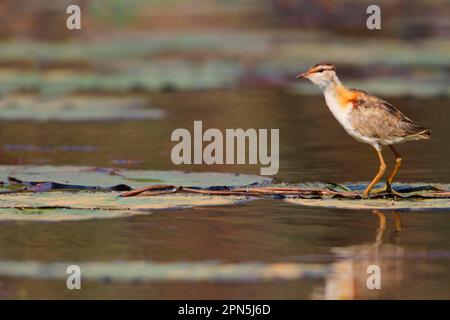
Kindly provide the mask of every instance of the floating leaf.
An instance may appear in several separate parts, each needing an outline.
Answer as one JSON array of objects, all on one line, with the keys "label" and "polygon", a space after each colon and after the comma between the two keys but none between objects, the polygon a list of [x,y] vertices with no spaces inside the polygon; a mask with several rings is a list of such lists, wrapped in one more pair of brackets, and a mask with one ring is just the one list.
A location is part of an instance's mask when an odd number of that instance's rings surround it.
[{"label": "floating leaf", "polygon": [[155,197],[119,197],[119,193],[115,192],[78,192],[74,193],[66,192],[49,192],[45,193],[36,193],[2,194],[0,202],[0,221],[9,220],[61,221],[70,220],[76,220],[98,218],[110,218],[123,217],[148,213],[153,210],[162,209],[186,208],[202,206],[230,205],[249,200],[249,198],[242,196],[219,197],[213,196],[182,194],[174,194]]},{"label": "floating leaf", "polygon": [[48,121],[52,120],[63,121],[103,121],[126,120],[160,119],[164,116],[164,112],[158,109],[148,108],[145,100],[138,98],[110,96],[81,95],[77,95],[45,99],[35,95],[11,95],[0,101],[0,119],[9,120],[27,120]]},{"label": "floating leaf", "polygon": [[292,198],[284,200],[289,203],[303,206],[322,207],[341,209],[357,209],[361,210],[365,209],[369,209],[405,211],[421,211],[444,210],[450,210],[450,199],[404,199],[400,200],[386,199],[361,199],[357,200],[341,199],[310,199]]},{"label": "floating leaf", "polygon": [[0,221],[44,221],[51,222],[68,221],[92,219],[113,218],[122,218],[130,216],[145,214],[149,214],[149,211],[129,210],[102,210],[80,209],[47,208],[20,208],[22,209],[14,208],[0,208]]},{"label": "floating leaf", "polygon": [[[137,90],[163,90],[167,89],[186,90],[222,88],[236,82],[242,74],[241,67],[238,61],[207,61],[203,63],[196,63],[177,60],[152,62],[148,61],[134,62],[131,66],[125,65],[124,69],[106,73],[97,71],[88,73],[84,71],[54,71],[39,73],[32,71],[12,71],[5,75],[0,74],[0,93],[8,93],[31,88],[44,94],[61,94],[75,92],[127,92]],[[121,65],[116,63],[115,70]],[[112,67],[109,65],[104,68]]]},{"label": "floating leaf", "polygon": [[[401,198],[396,196],[384,193],[376,194],[374,191],[371,195],[372,199],[364,199],[351,197],[345,197],[345,195],[331,195],[323,196],[318,199],[304,198],[287,198],[286,201],[292,204],[307,206],[346,209],[367,209],[390,210],[407,211],[430,210],[446,210],[450,209],[450,186],[447,184],[435,184],[413,183],[409,184],[403,183],[397,183],[393,185],[393,189],[400,193]],[[344,186],[353,192],[361,193],[367,185],[367,183],[348,183]]]},{"label": "floating leaf", "polygon": [[95,262],[65,262],[45,263],[30,261],[0,261],[0,277],[25,277],[45,279],[67,279],[66,271],[68,266],[75,264],[79,266],[83,273],[83,279],[98,281],[120,281],[124,282],[149,281],[255,281],[288,280],[323,278],[329,271],[329,267],[323,264],[284,262],[276,263],[254,262],[230,263],[222,263],[206,261],[179,263],[160,263],[145,261]]},{"label": "floating leaf", "polygon": [[244,186],[256,183],[268,183],[272,180],[270,178],[253,175],[226,173],[196,172],[165,171],[143,170],[126,170],[107,168],[101,168],[77,166],[0,166],[0,179],[3,183],[5,188],[12,186],[10,182],[11,178],[20,184],[21,183],[25,186],[34,186],[38,183],[46,182],[77,187],[84,190],[86,187],[103,188],[109,188],[122,185],[131,188],[140,188],[152,185],[165,184],[179,186],[208,187],[213,186]]},{"label": "floating leaf", "polygon": [[[396,184],[392,187],[400,193],[400,197],[389,193],[373,193],[370,199],[360,199],[365,183],[339,185],[332,183],[306,183],[293,185],[283,184],[270,185],[271,179],[257,176],[220,173],[189,173],[170,171],[123,170],[118,169],[64,166],[59,167],[47,166],[2,166],[0,170],[0,177],[3,183],[2,196],[0,200],[0,220],[20,219],[41,220],[59,220],[124,216],[152,210],[201,206],[234,204],[260,197],[283,199],[291,204],[334,208],[400,210],[448,209],[450,205],[450,187],[445,184]],[[107,214],[103,211],[116,211]]]},{"label": "floating leaf", "polygon": [[192,186],[193,188],[208,187],[215,189],[222,189],[211,185],[240,187],[257,183],[267,183],[271,180],[260,176],[220,173],[191,173],[175,171],[163,171],[141,170],[136,171],[105,168],[66,166],[0,166],[0,177],[2,184],[2,194],[0,200],[0,220],[37,220],[46,221],[119,217],[140,214],[153,210],[160,209],[183,208],[210,205],[229,205],[250,199],[245,195],[239,195],[228,197],[222,197],[200,194],[196,195],[183,193],[171,194],[155,197],[120,197],[120,193],[110,190],[127,190],[145,187],[150,190],[161,184]]}]

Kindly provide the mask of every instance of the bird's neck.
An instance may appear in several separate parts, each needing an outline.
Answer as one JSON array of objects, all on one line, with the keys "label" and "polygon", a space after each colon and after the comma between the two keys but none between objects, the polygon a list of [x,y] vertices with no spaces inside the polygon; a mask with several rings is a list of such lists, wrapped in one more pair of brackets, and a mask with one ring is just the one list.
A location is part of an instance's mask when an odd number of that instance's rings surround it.
[{"label": "bird's neck", "polygon": [[342,84],[337,76],[336,75],[332,78],[333,79],[322,86],[321,87],[324,93],[330,93],[335,92],[339,90],[346,89]]},{"label": "bird's neck", "polygon": [[337,105],[341,111],[345,109],[346,110],[351,106],[352,106],[351,102],[355,99],[355,93],[343,86],[339,80],[336,75],[323,89],[323,92],[328,105]]}]

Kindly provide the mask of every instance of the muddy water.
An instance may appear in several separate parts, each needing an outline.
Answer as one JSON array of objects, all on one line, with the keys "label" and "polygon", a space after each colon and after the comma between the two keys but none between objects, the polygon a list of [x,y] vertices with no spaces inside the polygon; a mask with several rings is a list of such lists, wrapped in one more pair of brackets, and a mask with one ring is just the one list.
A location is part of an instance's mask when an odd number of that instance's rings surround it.
[{"label": "muddy water", "polygon": [[[64,279],[45,279],[41,277],[0,277],[0,298],[245,298],[351,298],[449,298],[450,236],[449,212],[385,213],[386,225],[382,223],[384,218],[369,211],[318,209],[294,206],[275,200],[259,200],[236,206],[166,211],[128,218],[52,223],[26,222],[4,222],[0,224],[0,259],[21,262],[37,261],[45,265],[55,262],[81,262],[146,261],[166,263],[196,262],[243,263],[248,262],[317,264],[326,268],[326,272],[298,279],[261,281],[145,281],[129,282],[85,280],[80,291],[67,291]],[[247,90],[243,91],[176,92],[156,93],[145,96],[152,106],[166,111],[167,116],[161,120],[68,123],[56,122],[2,122],[0,128],[0,164],[62,164],[169,170],[213,171],[259,173],[259,165],[175,166],[170,162],[170,133],[177,128],[193,129],[193,120],[202,120],[204,128],[280,128],[280,171],[275,178],[289,182],[312,181],[368,181],[376,171],[378,164],[373,150],[347,136],[334,120],[320,97],[303,97],[280,90]],[[404,98],[389,100],[413,119],[434,130],[432,141],[401,145],[398,149],[404,157],[404,166],[398,177],[399,182],[450,182],[450,152],[448,145],[450,112],[448,99],[425,99]],[[382,272],[382,290],[370,290],[366,288],[367,266],[377,264]],[[393,158],[386,149],[386,160],[392,164]]]}]

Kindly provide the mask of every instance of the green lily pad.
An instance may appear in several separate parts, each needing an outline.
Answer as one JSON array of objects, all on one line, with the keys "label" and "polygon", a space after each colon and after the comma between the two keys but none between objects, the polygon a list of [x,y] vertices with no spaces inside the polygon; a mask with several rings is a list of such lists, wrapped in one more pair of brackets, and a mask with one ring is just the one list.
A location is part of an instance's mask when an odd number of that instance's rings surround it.
[{"label": "green lily pad", "polygon": [[94,261],[88,262],[64,262],[44,263],[32,261],[0,261],[0,277],[25,277],[43,279],[67,279],[67,266],[78,265],[82,271],[83,279],[94,281],[119,281],[123,282],[150,281],[253,281],[290,280],[323,278],[329,271],[329,266],[324,264],[312,263],[278,262],[272,263],[258,262],[224,263],[206,261],[179,263],[159,263],[147,261],[129,261],[107,262]]},{"label": "green lily pad", "polygon": [[129,210],[102,210],[80,209],[45,208],[0,208],[0,221],[43,221],[50,222],[71,221],[91,219],[120,218],[144,214],[149,214],[149,211]]},{"label": "green lily pad", "polygon": [[[341,37],[339,42],[329,42],[330,35],[307,32],[278,32],[277,50],[267,50],[273,46],[274,33],[263,31],[256,32],[210,31],[201,32],[196,30],[183,32],[167,32],[128,36],[123,34],[118,38],[95,39],[95,41],[47,42],[31,41],[8,41],[0,43],[0,60],[6,63],[24,65],[29,68],[10,68],[0,71],[0,94],[30,89],[46,93],[63,93],[81,91],[102,92],[138,90],[158,90],[167,89],[190,90],[214,88],[226,88],[232,85],[245,86],[248,80],[284,84],[294,92],[318,94],[318,90],[311,84],[293,81],[293,70],[303,70],[324,59],[331,61],[340,67],[352,65],[362,70],[370,70],[370,80],[364,80],[362,76],[350,79],[346,77],[349,87],[353,81],[358,87],[383,96],[396,95],[409,95],[426,97],[436,95],[448,96],[450,92],[445,70],[448,63],[450,41],[442,37],[423,39],[420,46],[412,46],[409,41],[387,39],[374,41],[365,38]],[[41,70],[35,70],[36,62],[43,61],[60,67]],[[394,74],[384,76],[384,69],[378,66],[388,66]],[[395,72],[398,66],[409,72]],[[379,55],[380,46],[385,50],[385,54]],[[79,65],[86,67],[80,71]]]},{"label": "green lily pad", "polygon": [[268,183],[271,179],[252,175],[205,172],[201,173],[173,171],[132,170],[68,166],[0,166],[0,179],[3,184],[1,189],[0,202],[0,220],[21,220],[54,221],[123,217],[151,212],[151,210],[181,208],[218,205],[230,205],[251,199],[244,195],[240,195],[223,197],[210,195],[178,193],[147,197],[120,197],[120,193],[111,191],[112,187],[121,185],[132,189],[162,184],[180,186],[204,187],[223,186],[243,186],[258,183]]},{"label": "green lily pad", "polygon": [[102,210],[140,210],[161,209],[191,207],[192,206],[206,204],[210,205],[221,204],[231,204],[246,197],[226,197],[202,196],[187,194],[172,194],[150,197],[120,197],[120,193],[116,192],[47,192],[45,193],[32,193],[6,194],[2,195],[0,203],[0,208],[56,208],[79,209]]},{"label": "green lily pad", "polygon": [[[392,188],[401,194],[402,198],[392,198],[387,193],[385,197],[378,197],[371,199],[364,199],[348,197],[339,197],[339,195],[316,197],[285,198],[285,201],[292,204],[313,207],[321,207],[343,209],[369,209],[405,211],[419,211],[446,210],[450,209],[450,198],[437,198],[437,191],[450,191],[450,185],[439,183],[432,184],[424,183],[395,183]],[[353,192],[362,192],[368,183],[348,183],[342,185],[342,187]],[[333,188],[329,188],[330,184],[314,183],[316,187],[327,188],[333,191]],[[383,184],[379,184],[375,187],[382,188]],[[310,184],[305,185],[310,186]]]},{"label": "green lily pad", "polygon": [[261,184],[271,182],[270,178],[253,175],[226,173],[202,172],[163,171],[147,170],[128,170],[105,168],[100,168],[77,166],[0,166],[0,179],[4,184],[4,189],[10,186],[9,180],[12,178],[25,182],[50,182],[68,185],[81,186],[93,186],[101,188],[107,188],[122,184],[134,189],[154,185],[165,184],[179,186],[208,187],[213,186],[243,186],[255,183]]},{"label": "green lily pad", "polygon": [[146,107],[146,101],[142,99],[127,97],[77,95],[45,99],[36,95],[11,95],[0,101],[0,119],[8,120],[63,121],[102,121],[125,120],[160,119],[164,116],[164,111]]},{"label": "green lily pad", "polygon": [[5,194],[1,196],[0,203],[0,221],[14,220],[47,221],[55,221],[78,220],[98,218],[110,218],[125,217],[134,215],[147,214],[153,210],[170,209],[177,209],[202,206],[232,205],[250,199],[244,196],[232,196],[224,197],[186,194],[171,194],[154,197],[120,197],[118,192],[78,192],[74,193],[66,192],[48,192],[44,193],[33,193]]},{"label": "green lily pad", "polygon": [[160,90],[170,88],[181,90],[187,90],[221,88],[237,81],[242,73],[241,67],[238,62],[220,61],[211,61],[200,63],[177,61],[142,62],[130,66],[126,65],[122,68],[111,73],[70,71],[52,71],[41,73],[33,71],[12,71],[3,76],[0,72],[0,93],[8,93],[28,89],[36,90],[44,94],[61,94],[73,92],[126,92],[136,90]]},{"label": "green lily pad", "polygon": [[353,209],[362,210],[366,209],[371,210],[384,210],[407,211],[423,211],[446,210],[450,209],[450,199],[404,199],[400,200],[386,199],[360,199],[356,200],[350,199],[311,199],[289,198],[284,200],[288,202],[288,203],[297,205],[313,207],[322,207],[340,209]]}]

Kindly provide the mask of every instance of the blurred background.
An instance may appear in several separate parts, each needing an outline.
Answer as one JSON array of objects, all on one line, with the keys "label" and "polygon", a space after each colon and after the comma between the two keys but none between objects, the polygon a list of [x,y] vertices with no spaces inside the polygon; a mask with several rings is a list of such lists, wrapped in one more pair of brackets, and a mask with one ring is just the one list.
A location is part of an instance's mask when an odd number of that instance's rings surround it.
[{"label": "blurred background", "polygon": [[[147,0],[0,0],[0,164],[79,165],[165,170],[222,171],[259,174],[259,165],[174,166],[170,159],[172,131],[178,128],[192,129],[194,120],[203,120],[203,128],[280,128],[280,170],[275,178],[287,182],[314,181],[368,181],[375,173],[378,161],[372,149],[348,136],[330,114],[319,89],[307,81],[296,80],[295,76],[315,63],[326,61],[334,63],[343,84],[379,95],[398,107],[414,120],[434,131],[431,141],[398,146],[405,161],[397,180],[407,182],[450,182],[448,137],[450,132],[450,2],[446,0],[400,0],[384,1],[362,0]],[[384,245],[377,217],[369,211],[360,211],[304,208],[273,201],[257,201],[242,206],[186,210],[127,219],[41,224],[29,222],[2,224],[0,259],[32,261],[144,260],[158,262],[198,261],[265,262],[295,261],[321,263],[332,271],[321,278],[304,281],[247,283],[184,283],[116,284],[86,283],[86,289],[76,293],[67,291],[60,282],[29,279],[0,279],[3,290],[0,297],[131,298],[394,298],[449,298],[448,255],[449,231],[448,212],[405,214],[402,234],[388,226]],[[376,261],[386,270],[385,290],[374,292],[365,289],[366,266]],[[381,30],[366,29],[367,7],[377,3],[381,9]],[[81,7],[81,30],[68,30],[66,9],[72,3]],[[375,248],[386,255],[365,256]],[[394,160],[387,149],[386,158],[390,167]],[[353,255],[364,255],[364,259],[354,260]]]}]

